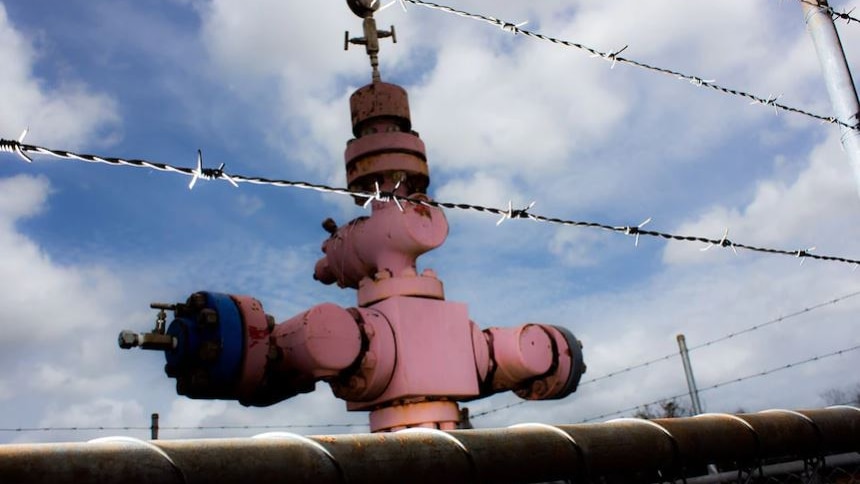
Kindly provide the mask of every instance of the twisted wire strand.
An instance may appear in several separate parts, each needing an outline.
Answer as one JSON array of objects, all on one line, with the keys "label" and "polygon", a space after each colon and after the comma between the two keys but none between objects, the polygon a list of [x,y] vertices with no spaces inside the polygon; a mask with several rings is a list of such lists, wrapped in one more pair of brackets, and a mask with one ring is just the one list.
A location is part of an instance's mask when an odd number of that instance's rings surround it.
[{"label": "twisted wire strand", "polygon": [[422,0],[402,0],[412,4],[470,19],[484,22],[497,26],[506,31],[562,46],[578,49],[611,62],[613,66],[617,64],[626,64],[650,71],[672,76],[681,80],[685,80],[698,87],[706,87],[724,94],[745,98],[756,104],[771,106],[775,109],[806,116],[823,122],[840,126],[847,129],[860,131],[860,123],[850,124],[832,116],[825,116],[777,102],[778,97],[770,96],[766,98],[742,90],[725,87],[705,78],[684,73],[672,69],[656,66],[619,55],[627,46],[616,52],[612,51],[604,51],[579,43],[560,39],[521,28],[519,25],[490,16],[472,13],[454,8],[449,6]]},{"label": "twisted wire strand", "polygon": [[[769,375],[773,373],[789,369],[841,355],[860,349],[860,343],[853,346],[823,354],[817,355],[812,357],[744,376],[727,380],[705,387],[699,389],[699,393],[712,390],[736,383]],[[591,417],[580,421],[582,423],[598,420],[608,417],[621,414],[666,401],[684,397],[689,394],[685,392],[675,395],[658,399],[650,402]]]},{"label": "twisted wire strand", "polygon": [[741,249],[756,252],[833,262],[860,265],[860,259],[811,253],[812,249],[791,250],[763,247],[729,241],[726,236],[719,239],[693,235],[682,235],[644,229],[640,226],[619,226],[598,222],[570,220],[529,213],[529,207],[522,209],[514,209],[510,206],[506,209],[466,203],[443,202],[421,198],[401,197],[391,192],[377,190],[373,192],[358,191],[301,181],[282,180],[233,174],[228,174],[221,169],[194,169],[139,159],[128,159],[70,152],[22,143],[16,140],[0,139],[0,152],[14,153],[30,162],[29,154],[38,154],[66,160],[73,160],[92,163],[143,168],[212,180],[225,180],[234,184],[241,183],[305,189],[397,204],[408,203],[433,207],[485,213],[501,216],[499,223],[505,220],[522,219],[564,226],[598,229],[635,237],[646,236],[684,242],[699,243],[726,248]]},{"label": "twisted wire strand", "polygon": [[[780,323],[785,321],[840,302],[860,295],[860,291],[856,291],[782,316],[721,336],[688,348],[690,352],[722,342],[744,334],[750,333],[774,324]],[[617,370],[580,382],[579,387],[614,377],[667,360],[680,356],[679,352],[673,352],[662,356]],[[521,400],[503,406],[492,408],[472,414],[473,419],[519,406],[528,402],[528,400]],[[665,398],[645,405],[651,405],[667,399]],[[639,407],[635,407],[627,410],[634,410]]]},{"label": "twisted wire strand", "polygon": [[[367,424],[351,423],[329,424],[295,424],[273,425],[212,425],[184,426],[180,425],[172,426],[157,426],[159,430],[177,431],[184,430],[252,430],[275,429],[304,429],[327,428],[346,428],[367,427]],[[86,431],[145,431],[152,430],[152,426],[66,426],[62,427],[44,426],[42,427],[14,427],[0,428],[0,432],[56,432],[65,431],[69,432]]]}]

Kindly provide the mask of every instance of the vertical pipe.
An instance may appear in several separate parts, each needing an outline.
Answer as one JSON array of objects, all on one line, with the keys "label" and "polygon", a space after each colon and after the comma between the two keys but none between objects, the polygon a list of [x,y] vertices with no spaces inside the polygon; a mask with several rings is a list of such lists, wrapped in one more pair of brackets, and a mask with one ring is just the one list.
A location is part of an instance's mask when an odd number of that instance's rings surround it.
[{"label": "vertical pipe", "polygon": [[158,440],[159,426],[159,413],[151,413],[151,440]]},{"label": "vertical pipe", "polygon": [[849,157],[854,173],[856,183],[860,192],[860,103],[848,64],[845,58],[844,51],[831,15],[824,7],[829,7],[826,0],[805,0],[800,2],[809,34],[812,39],[825,79],[826,85],[836,117],[841,122],[853,127],[840,126],[842,147]]},{"label": "vertical pipe", "polygon": [[683,364],[693,409],[694,414],[698,415],[702,413],[701,403],[699,399],[698,390],[695,382],[684,335],[682,334],[678,334],[677,339]]}]

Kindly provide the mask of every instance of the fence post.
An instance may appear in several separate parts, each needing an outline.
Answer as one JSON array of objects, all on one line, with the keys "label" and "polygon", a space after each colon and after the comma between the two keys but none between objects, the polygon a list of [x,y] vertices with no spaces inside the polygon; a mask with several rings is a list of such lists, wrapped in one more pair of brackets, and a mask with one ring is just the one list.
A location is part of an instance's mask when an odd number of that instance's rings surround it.
[{"label": "fence post", "polygon": [[693,409],[693,414],[698,415],[702,413],[702,409],[699,397],[698,392],[691,365],[684,335],[679,333],[677,336],[677,340],[684,369]]},{"label": "fence post", "polygon": [[159,426],[159,413],[151,413],[151,428],[150,426],[151,433],[151,440],[158,440]]}]

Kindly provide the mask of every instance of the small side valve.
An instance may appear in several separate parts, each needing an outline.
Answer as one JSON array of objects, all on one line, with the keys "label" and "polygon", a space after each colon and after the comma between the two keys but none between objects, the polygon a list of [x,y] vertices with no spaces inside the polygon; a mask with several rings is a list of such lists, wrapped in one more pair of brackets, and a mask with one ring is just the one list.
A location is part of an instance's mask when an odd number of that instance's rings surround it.
[{"label": "small side valve", "polygon": [[170,351],[176,348],[177,344],[176,338],[170,335],[166,334],[166,321],[167,317],[166,310],[176,310],[176,305],[172,304],[152,303],[149,307],[159,310],[154,329],[148,333],[138,333],[128,330],[121,331],[118,337],[118,344],[121,349],[130,349],[136,347],[146,350],[151,350]]}]

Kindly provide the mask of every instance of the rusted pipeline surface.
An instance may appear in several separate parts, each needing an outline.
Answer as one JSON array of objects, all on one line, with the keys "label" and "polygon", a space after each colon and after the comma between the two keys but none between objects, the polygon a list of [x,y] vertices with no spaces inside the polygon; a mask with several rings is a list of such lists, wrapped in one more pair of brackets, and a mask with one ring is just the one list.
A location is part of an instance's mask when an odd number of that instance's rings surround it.
[{"label": "rusted pipeline surface", "polygon": [[834,407],[826,409],[803,411],[772,411],[734,416],[714,414],[688,418],[653,420],[621,419],[598,424],[552,426],[541,424],[525,424],[502,429],[442,431],[417,429],[393,433],[304,437],[285,433],[268,434],[250,439],[214,439],[146,442],[133,439],[101,439],[89,443],[0,445],[0,482],[109,483],[163,482],[167,483],[298,482],[332,483],[459,482],[490,482],[523,483],[571,479],[583,483],[603,477],[609,482],[648,482],[669,480],[703,473],[705,463],[746,468],[753,465],[860,451],[860,408]]}]

